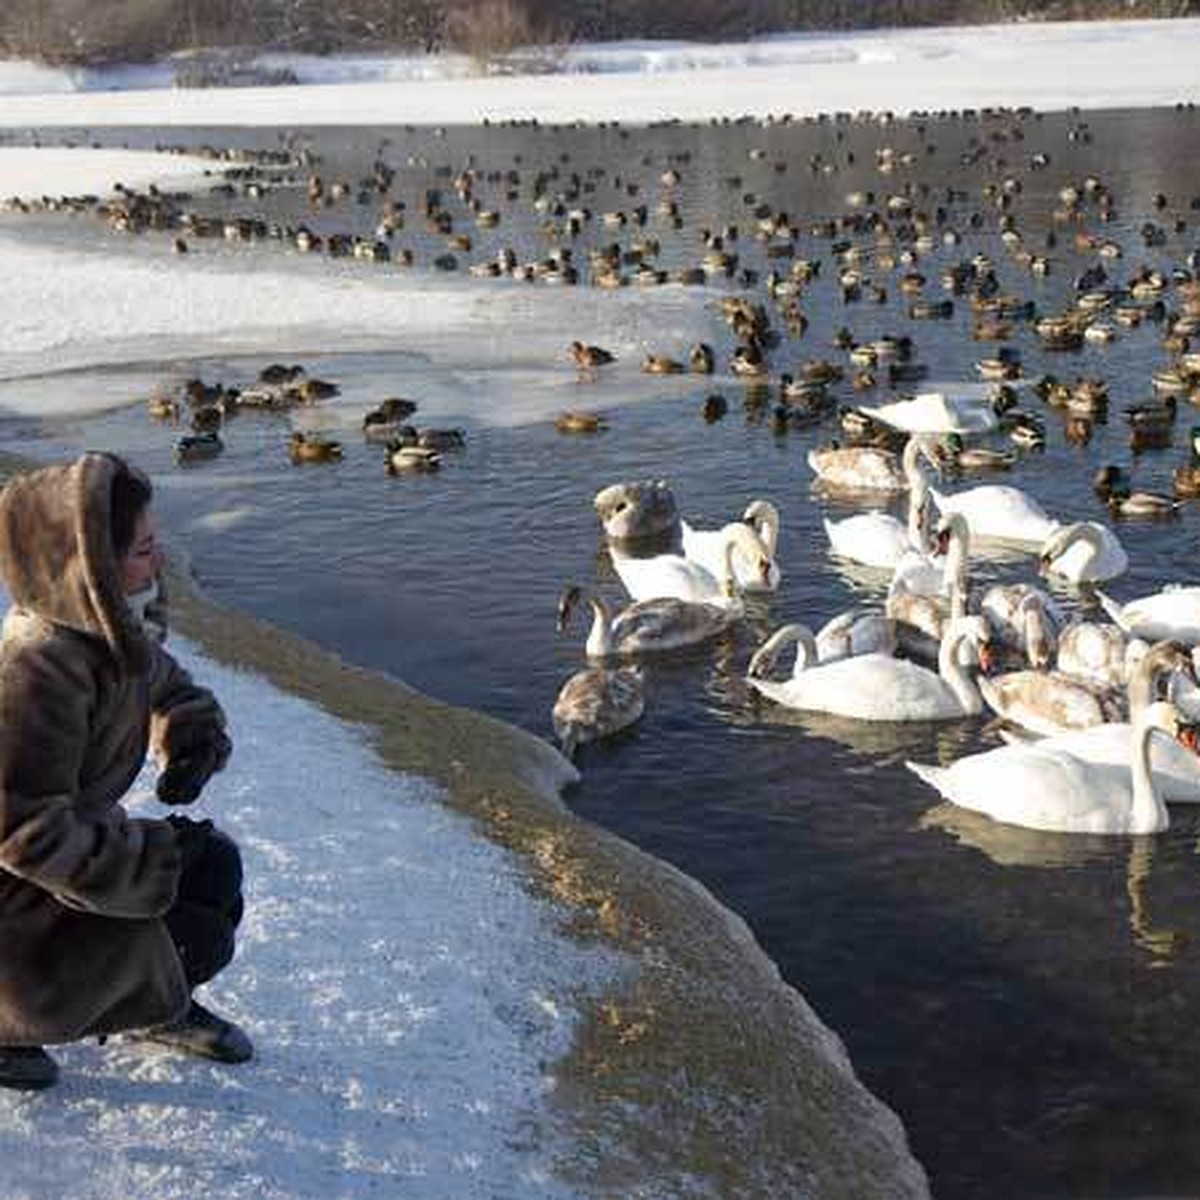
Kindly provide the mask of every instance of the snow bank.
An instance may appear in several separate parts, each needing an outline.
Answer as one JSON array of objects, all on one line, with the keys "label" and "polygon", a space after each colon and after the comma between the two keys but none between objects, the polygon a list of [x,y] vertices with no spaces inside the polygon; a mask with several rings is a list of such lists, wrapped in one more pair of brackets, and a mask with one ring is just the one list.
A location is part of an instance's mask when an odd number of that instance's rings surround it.
[{"label": "snow bank", "polygon": [[[19,1196],[168,1200],[205,1196],[326,1200],[329,1195],[430,1197],[566,1196],[550,1174],[553,1156],[563,1150],[546,1133],[545,1101],[554,1084],[548,1066],[568,1048],[577,1014],[571,997],[609,977],[618,962],[611,953],[583,949],[556,933],[553,908],[530,897],[513,857],[477,835],[467,820],[447,810],[434,786],[383,767],[362,732],[250,674],[217,664],[180,639],[172,645],[181,661],[222,698],[236,741],[236,754],[192,815],[212,817],[239,841],[247,865],[248,911],[237,960],[211,987],[211,1002],[243,1023],[258,1044],[258,1060],[237,1070],[118,1040],[60,1048],[63,1082],[44,1096],[0,1093],[0,1193],[10,1200]],[[136,806],[160,816],[148,774],[135,786]]]},{"label": "snow bank", "polygon": [[0,92],[7,93],[0,125],[123,124],[180,125],[445,124],[536,117],[544,121],[618,119],[629,123],[735,115],[874,109],[907,110],[1024,103],[1044,109],[1137,107],[1200,99],[1200,78],[1194,66],[1200,47],[1200,18],[1169,21],[1059,23],[828,33],[773,38],[739,44],[635,43],[588,45],[532,54],[540,69],[548,65],[573,75],[568,87],[558,73],[465,78],[470,66],[461,56],[337,57],[263,56],[263,66],[291,68],[303,86],[173,91],[163,93],[170,74],[163,67],[69,74],[34,71],[24,64],[0,64]]}]

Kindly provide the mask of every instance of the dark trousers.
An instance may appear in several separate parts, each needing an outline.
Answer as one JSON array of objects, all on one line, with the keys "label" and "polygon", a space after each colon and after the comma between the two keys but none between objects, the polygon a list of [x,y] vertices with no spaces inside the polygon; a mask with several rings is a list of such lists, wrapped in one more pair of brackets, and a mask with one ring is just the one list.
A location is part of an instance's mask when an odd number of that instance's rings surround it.
[{"label": "dark trousers", "polygon": [[235,932],[243,913],[241,857],[236,843],[206,821],[196,822],[180,815],[168,818],[176,828],[183,852],[184,862],[176,900],[165,916],[165,922],[181,959],[187,981],[192,988],[213,978],[231,961],[234,952]]}]

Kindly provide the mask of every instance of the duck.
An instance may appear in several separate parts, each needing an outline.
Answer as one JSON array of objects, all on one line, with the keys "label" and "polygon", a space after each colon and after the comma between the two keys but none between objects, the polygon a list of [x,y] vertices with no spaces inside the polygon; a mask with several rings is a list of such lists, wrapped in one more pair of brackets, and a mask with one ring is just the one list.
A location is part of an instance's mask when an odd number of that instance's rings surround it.
[{"label": "duck", "polygon": [[918,455],[929,453],[921,439],[913,438],[906,444],[902,459],[902,467],[909,482],[909,498],[907,520],[903,523],[890,514],[875,512],[863,513],[835,522],[825,519],[823,523],[833,554],[867,566],[894,571],[904,554],[910,550],[925,552],[928,486],[918,465]]},{"label": "duck", "polygon": [[408,417],[417,411],[417,405],[414,401],[398,397],[389,397],[364,415],[362,425],[364,437],[369,441],[390,441],[397,433]]},{"label": "duck", "polygon": [[649,354],[644,357],[640,370],[644,373],[661,375],[680,374],[684,372],[685,368],[681,362],[664,355]]},{"label": "duck", "polygon": [[930,494],[936,508],[942,513],[960,512],[968,524],[972,541],[988,540],[1035,548],[1042,546],[1051,535],[1061,528],[1059,523],[1051,519],[1038,502],[1021,489],[1005,485],[983,485],[955,493],[944,493],[930,487]]},{"label": "duck", "polygon": [[661,554],[646,558],[635,558],[609,552],[614,568],[633,600],[644,600],[667,597],[728,607],[739,604],[734,562],[739,552],[747,558],[764,581],[768,578],[771,561],[760,538],[750,527],[740,522],[732,522],[722,529],[722,570],[719,576],[680,554]]},{"label": "duck", "polygon": [[288,450],[291,461],[295,464],[336,461],[342,459],[343,451],[340,443],[317,434],[295,431],[289,437]]},{"label": "duck", "polygon": [[1184,725],[1176,705],[1162,700],[1144,708],[1124,738],[1129,748],[1125,764],[1093,762],[1052,741],[1009,745],[959,759],[948,768],[910,762],[905,766],[950,802],[1008,824],[1054,832],[1113,835],[1158,833],[1169,828],[1169,816],[1162,794],[1150,771],[1150,743],[1153,736],[1179,737]]},{"label": "duck", "polygon": [[691,372],[697,374],[712,375],[715,368],[715,357],[712,347],[706,343],[698,343],[692,349],[689,356],[689,364]]},{"label": "duck", "polygon": [[600,366],[610,364],[616,361],[616,356],[606,349],[597,345],[589,345],[577,340],[571,343],[570,351],[573,362],[581,369],[590,370]]},{"label": "duck", "polygon": [[1094,479],[1094,490],[1115,516],[1130,517],[1165,517],[1177,515],[1181,503],[1178,499],[1155,492],[1131,489],[1126,474],[1119,467],[1109,464],[1099,469]]},{"label": "duck", "polygon": [[571,616],[581,601],[586,599],[593,611],[593,622],[586,642],[585,653],[590,659],[597,659],[665,652],[703,642],[726,631],[742,614],[737,606],[722,606],[663,597],[635,602],[613,615],[607,603],[597,594],[585,592],[579,585],[572,585],[561,594],[558,609],[558,627],[560,634],[568,628]]},{"label": "duck", "polygon": [[960,471],[981,470],[1008,470],[1015,464],[1016,456],[1013,452],[999,450],[992,448],[966,445],[961,435],[952,432],[934,446],[934,454],[947,465]]},{"label": "duck", "polygon": [[[819,663],[814,636],[805,624],[790,623],[775,631],[752,657],[748,670],[747,682],[763,696],[783,706],[806,711],[817,711],[860,720],[895,722],[957,719],[979,713],[983,702],[979,692],[960,660],[964,645],[976,650],[987,643],[987,629],[982,617],[966,616],[951,622],[941,643],[936,673],[913,662],[876,652]],[[782,683],[765,677],[784,648],[793,643],[797,646],[793,676]]]},{"label": "duck", "polygon": [[1200,586],[1188,586],[1172,584],[1155,593],[1121,604],[1112,599],[1100,589],[1096,589],[1096,597],[1104,611],[1119,629],[1128,637],[1154,641],[1166,638],[1174,638],[1190,643],[1200,643]]},{"label": "duck", "polygon": [[440,469],[441,459],[437,451],[398,439],[388,444],[385,455],[385,472],[392,476],[403,473],[433,473]]},{"label": "duck", "polygon": [[607,419],[596,412],[581,410],[568,410],[557,414],[554,421],[555,427],[560,433],[575,434],[592,434],[604,431],[608,428]]},{"label": "duck", "polygon": [[457,450],[462,449],[466,443],[465,433],[462,429],[453,427],[445,428],[430,427],[417,431],[416,446],[423,449],[436,451]]},{"label": "duck", "polygon": [[604,739],[632,725],[642,716],[644,709],[644,679],[639,667],[613,668],[594,666],[576,672],[562,685],[552,709],[553,726],[563,754],[573,760],[579,745]]},{"label": "duck", "polygon": [[1073,583],[1105,581],[1123,574],[1128,569],[1128,555],[1114,533],[1100,522],[1084,521],[1059,527],[1046,541],[1041,548],[1039,557],[1043,571],[1064,581]]},{"label": "duck", "polygon": [[174,454],[176,461],[182,464],[209,460],[220,454],[224,448],[224,443],[215,431],[211,431],[182,436],[174,444]]},{"label": "duck", "polygon": [[179,403],[171,397],[159,394],[151,395],[147,403],[148,414],[154,419],[162,421],[174,421],[179,419],[180,413]]},{"label": "duck", "polygon": [[821,485],[835,489],[891,493],[906,490],[909,485],[898,455],[889,449],[872,446],[842,446],[835,442],[829,445],[810,449],[807,456],[808,463]]},{"label": "duck", "polygon": [[[781,572],[776,558],[780,521],[778,509],[766,499],[756,499],[748,504],[740,520],[754,531],[761,543],[761,550],[769,559],[769,566],[764,578],[757,553],[752,560],[743,553],[734,553],[734,575],[739,589],[748,592],[772,592],[778,589],[781,579]],[[724,530],[701,530],[693,527],[685,520],[681,520],[682,549],[684,557],[703,566],[714,575],[720,575],[725,540]]]}]

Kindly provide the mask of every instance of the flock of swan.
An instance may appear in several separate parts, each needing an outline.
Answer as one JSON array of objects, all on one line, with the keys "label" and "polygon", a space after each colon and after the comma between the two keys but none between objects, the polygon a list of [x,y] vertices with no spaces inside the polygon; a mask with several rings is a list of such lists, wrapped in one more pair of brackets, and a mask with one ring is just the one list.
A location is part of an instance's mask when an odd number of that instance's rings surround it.
[{"label": "flock of swan", "polygon": [[[747,684],[770,704],[868,722],[951,721],[991,711],[1004,722],[1004,745],[941,766],[907,763],[916,775],[952,803],[1002,822],[1038,830],[1095,834],[1141,834],[1168,828],[1167,802],[1200,803],[1200,759],[1194,722],[1200,715],[1200,586],[1174,586],[1120,605],[1096,587],[1126,571],[1129,557],[1113,530],[1098,521],[1059,523],[1023,490],[1002,484],[939,492],[926,473],[939,464],[939,438],[989,429],[984,399],[952,401],[939,394],[891,404],[881,420],[908,435],[901,454],[876,444],[817,447],[808,453],[816,488],[845,496],[880,497],[908,492],[907,520],[872,511],[824,523],[831,554],[889,579],[883,606],[848,610],[816,630],[796,622],[779,627],[752,653]],[[584,600],[593,619],[584,649],[591,664],[568,679],[554,704],[554,727],[565,753],[624,728],[643,715],[642,656],[703,642],[726,631],[745,615],[744,593],[776,591],[783,577],[777,557],[780,517],[774,504],[756,499],[737,521],[702,531],[679,519],[665,483],[631,482],[607,486],[595,499],[614,568],[631,602],[616,614],[599,595],[571,586],[559,602],[559,628],[564,631]],[[1033,581],[970,588],[970,550],[991,544],[1036,557],[1044,574],[1093,592],[1111,623],[1067,618],[1057,601]],[[665,552],[637,553],[639,536],[669,537]]]}]

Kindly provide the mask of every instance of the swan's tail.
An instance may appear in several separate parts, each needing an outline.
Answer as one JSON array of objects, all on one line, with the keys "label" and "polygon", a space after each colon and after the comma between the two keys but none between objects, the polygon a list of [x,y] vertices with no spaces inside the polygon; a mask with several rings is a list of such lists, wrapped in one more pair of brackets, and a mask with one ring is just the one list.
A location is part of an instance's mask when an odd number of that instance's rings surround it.
[{"label": "swan's tail", "polygon": [[915,774],[923,781],[940,793],[943,792],[941,779],[945,772],[945,768],[919,763],[907,759],[905,766]]},{"label": "swan's tail", "polygon": [[1101,606],[1110,618],[1121,630],[1127,634],[1131,632],[1129,624],[1124,616],[1123,606],[1113,600],[1097,588],[1095,594]]}]

